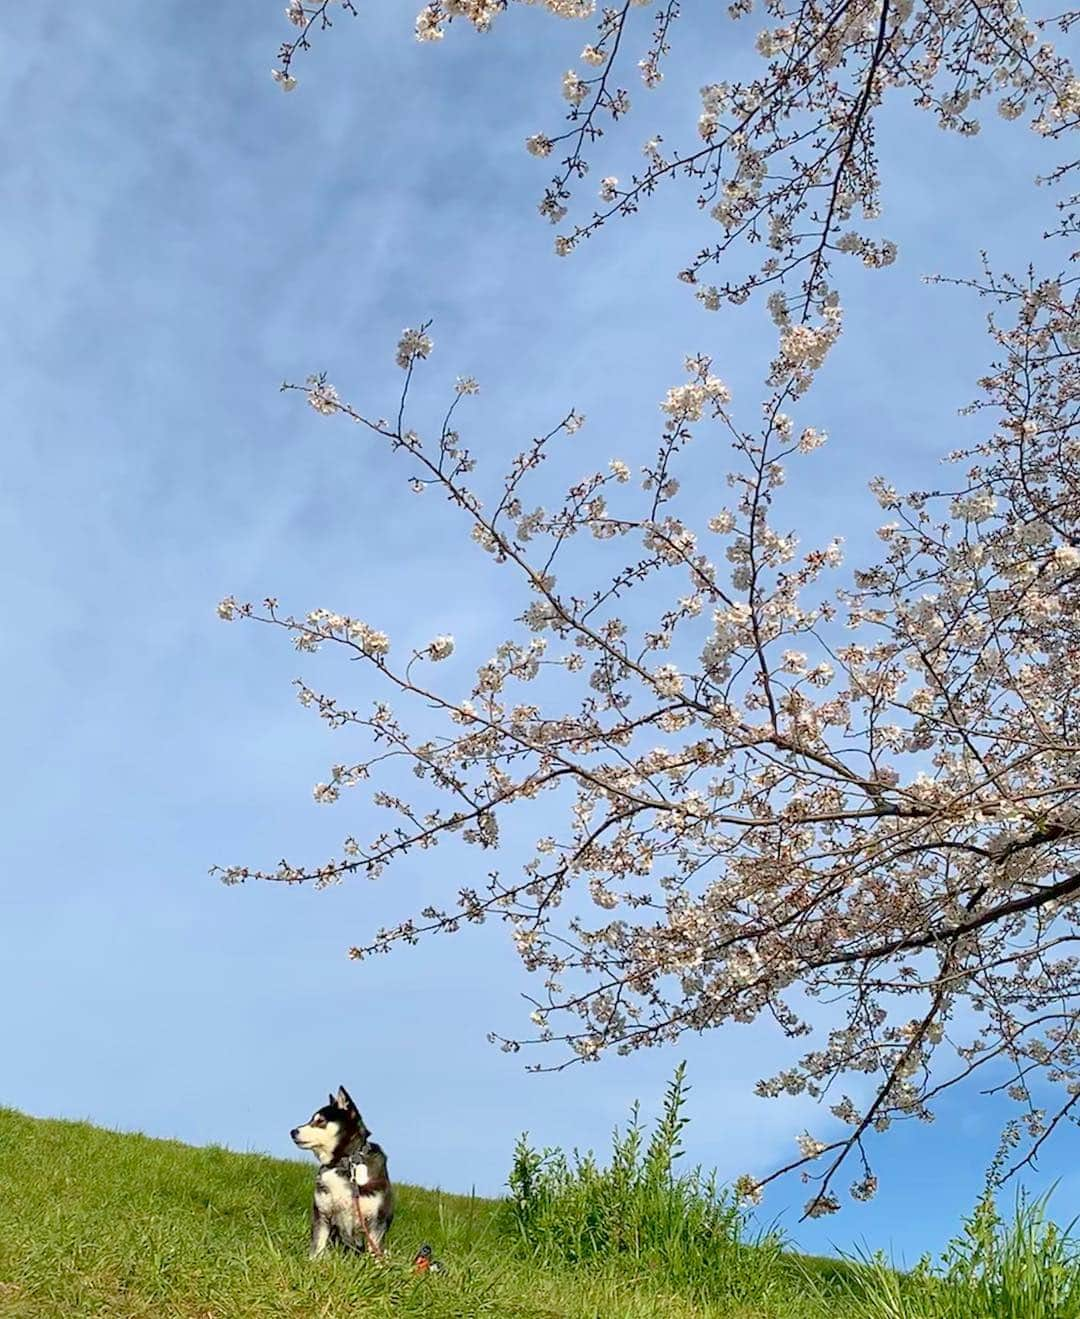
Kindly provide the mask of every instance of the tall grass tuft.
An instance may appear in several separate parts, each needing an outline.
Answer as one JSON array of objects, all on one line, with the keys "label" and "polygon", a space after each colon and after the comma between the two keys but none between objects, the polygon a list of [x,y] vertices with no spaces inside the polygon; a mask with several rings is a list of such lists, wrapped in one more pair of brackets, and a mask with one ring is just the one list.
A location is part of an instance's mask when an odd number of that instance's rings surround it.
[{"label": "tall grass tuft", "polygon": [[706,1300],[765,1300],[775,1285],[790,1283],[790,1276],[780,1260],[782,1243],[774,1233],[759,1233],[750,1241],[746,1215],[730,1193],[717,1187],[716,1176],[697,1167],[680,1172],[676,1165],[683,1154],[682,1137],[688,1120],[684,1113],[689,1086],[681,1063],[667,1087],[662,1112],[648,1140],[635,1102],[626,1129],[614,1128],[610,1161],[602,1166],[592,1153],[567,1155],[562,1149],[534,1150],[524,1134],[516,1145],[504,1221],[523,1253],[548,1266],[621,1262],[625,1268],[662,1280],[664,1285]]},{"label": "tall grass tuft", "polygon": [[991,1193],[983,1196],[935,1267],[927,1257],[909,1274],[896,1273],[879,1254],[863,1260],[857,1287],[866,1319],[1080,1319],[1080,1243],[1073,1234],[1076,1221],[1061,1229],[1046,1216],[1049,1193],[1032,1202],[1020,1193],[1011,1220],[1001,1219]]}]

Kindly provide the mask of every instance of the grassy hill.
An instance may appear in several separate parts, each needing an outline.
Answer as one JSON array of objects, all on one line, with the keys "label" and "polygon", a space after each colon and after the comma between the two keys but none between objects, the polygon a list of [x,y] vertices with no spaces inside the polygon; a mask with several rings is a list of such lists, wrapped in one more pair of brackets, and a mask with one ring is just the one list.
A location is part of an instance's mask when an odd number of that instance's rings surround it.
[{"label": "grassy hill", "polygon": [[[643,1263],[617,1259],[557,1269],[519,1255],[494,1202],[401,1185],[387,1266],[335,1253],[316,1262],[306,1260],[307,1226],[314,1166],[102,1130],[86,1124],[35,1119],[0,1108],[0,1317],[140,1316],[149,1319],[231,1319],[235,1316],[423,1315],[435,1319],[491,1315],[530,1319],[631,1319],[795,1315],[796,1278],[774,1279],[757,1304],[696,1302],[692,1286],[671,1290]],[[423,1241],[431,1242],[447,1271],[438,1277],[414,1278],[407,1265]]]},{"label": "grassy hill", "polygon": [[[387,1263],[333,1252],[313,1263],[305,1257],[314,1165],[105,1131],[87,1124],[41,1120],[0,1108],[0,1319],[102,1316],[148,1319],[239,1319],[243,1316],[425,1316],[434,1319],[504,1316],[508,1319],[1007,1319],[1080,1319],[1080,1270],[1074,1245],[1030,1208],[1011,1225],[998,1225],[988,1204],[968,1222],[964,1244],[945,1273],[899,1276],[882,1263],[866,1268],[785,1253],[777,1241],[749,1244],[722,1229],[725,1202],[700,1197],[698,1181],[675,1181],[668,1192],[645,1180],[620,1201],[617,1190],[636,1165],[646,1171],[650,1155],[629,1157],[634,1129],[616,1145],[611,1168],[554,1158],[553,1173],[522,1144],[514,1172],[534,1179],[529,1222],[516,1221],[507,1204],[400,1185]],[[423,1241],[431,1242],[447,1270],[438,1276],[414,1277],[408,1264]]]}]

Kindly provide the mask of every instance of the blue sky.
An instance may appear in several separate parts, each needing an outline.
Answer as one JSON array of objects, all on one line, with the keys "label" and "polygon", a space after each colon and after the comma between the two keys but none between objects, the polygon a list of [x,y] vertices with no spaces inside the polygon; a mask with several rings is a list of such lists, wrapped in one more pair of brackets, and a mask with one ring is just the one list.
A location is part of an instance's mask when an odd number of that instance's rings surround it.
[{"label": "blue sky", "polygon": [[[226,593],[357,613],[408,644],[450,631],[481,660],[502,616],[490,566],[439,509],[426,514],[388,459],[277,387],[323,369],[347,397],[385,409],[398,382],[392,347],[402,326],[435,317],[430,398],[467,372],[484,386],[470,411],[476,448],[494,460],[575,405],[588,416],[577,466],[648,452],[658,430],[657,404],[689,351],[705,351],[750,407],[772,333],[759,310],[710,317],[672,276],[706,231],[688,196],[670,195],[561,262],[533,206],[547,172],[521,149],[524,136],[558,122],[558,82],[589,30],[517,11],[483,40],[461,29],[435,49],[412,42],[410,6],[382,6],[339,24],[298,67],[301,89],[284,97],[268,74],[286,25],[279,5],[235,0],[206,22],[186,3],[28,8],[8,53],[0,106],[19,138],[4,164],[0,410],[6,457],[0,514],[7,614],[0,655],[6,693],[0,985],[6,1047],[0,1100],[37,1114],[88,1118],[113,1127],[289,1154],[288,1130],[338,1081],[349,1084],[402,1180],[496,1192],[520,1129],[541,1142],[601,1146],[635,1095],[652,1111],[675,1061],[688,1057],[693,1085],[690,1155],[730,1175],[786,1157],[812,1112],[753,1100],[751,1085],[778,1057],[768,1031],[742,1028],[664,1052],[538,1078],[484,1041],[487,1029],[519,1030],[525,979],[496,927],[357,967],[344,949],[410,907],[415,893],[459,886],[439,858],[331,891],[221,886],[206,875],[210,864],[325,857],[347,831],[370,832],[362,798],[320,810],[309,789],[344,752],[293,699],[294,676],[362,702],[356,669],[296,654],[278,634],[220,624],[214,605]],[[1041,163],[1029,134],[1002,126],[961,143],[911,113],[886,125],[887,232],[900,242],[901,261],[878,275],[847,268],[847,330],[812,405],[833,439],[790,494],[794,520],[867,549],[874,516],[864,482],[884,470],[903,487],[929,483],[986,356],[975,299],[918,283],[923,272],[974,273],[978,247],[1020,266],[1049,206],[1028,184]],[[895,1135],[878,1153],[883,1189],[874,1205],[797,1229],[795,1185],[766,1202],[804,1243],[820,1248],[867,1239],[911,1255],[940,1245],[978,1189],[994,1119],[970,1096],[948,1102],[935,1129]],[[646,98],[596,171],[626,175],[656,124],[686,121],[716,50],[742,58],[727,25],[677,45],[662,99]],[[1058,1187],[1058,1216],[1080,1210],[1080,1181]],[[1064,1140],[1043,1160],[1044,1181],[1067,1167]]]}]

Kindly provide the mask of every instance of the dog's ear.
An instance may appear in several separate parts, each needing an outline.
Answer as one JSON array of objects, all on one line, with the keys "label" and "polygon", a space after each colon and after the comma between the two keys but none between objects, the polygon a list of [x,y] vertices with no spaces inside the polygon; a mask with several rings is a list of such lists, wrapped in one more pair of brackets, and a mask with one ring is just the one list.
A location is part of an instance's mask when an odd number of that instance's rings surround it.
[{"label": "dog's ear", "polygon": [[335,1102],[342,1109],[347,1112],[358,1115],[358,1111],[355,1104],[350,1096],[344,1086],[339,1086]]},{"label": "dog's ear", "polygon": [[337,1107],[337,1102],[333,1093],[328,1094],[328,1107]]}]

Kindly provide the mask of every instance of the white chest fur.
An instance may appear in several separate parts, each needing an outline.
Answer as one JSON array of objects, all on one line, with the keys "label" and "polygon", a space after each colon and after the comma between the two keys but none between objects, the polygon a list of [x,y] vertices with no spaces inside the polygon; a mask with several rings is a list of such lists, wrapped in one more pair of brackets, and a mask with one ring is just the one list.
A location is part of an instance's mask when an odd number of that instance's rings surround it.
[{"label": "white chest fur", "polygon": [[330,1220],[339,1228],[351,1227],[355,1214],[355,1199],[351,1181],[337,1169],[321,1172],[318,1178],[315,1193],[315,1201],[320,1213]]},{"label": "white chest fur", "polygon": [[328,1169],[321,1172],[316,1183],[315,1200],[318,1211],[341,1232],[350,1237],[361,1230],[358,1213],[369,1221],[378,1211],[385,1195],[381,1190],[373,1193],[357,1195],[356,1188],[365,1185],[369,1180],[368,1167],[363,1163],[356,1162],[345,1168]]}]

